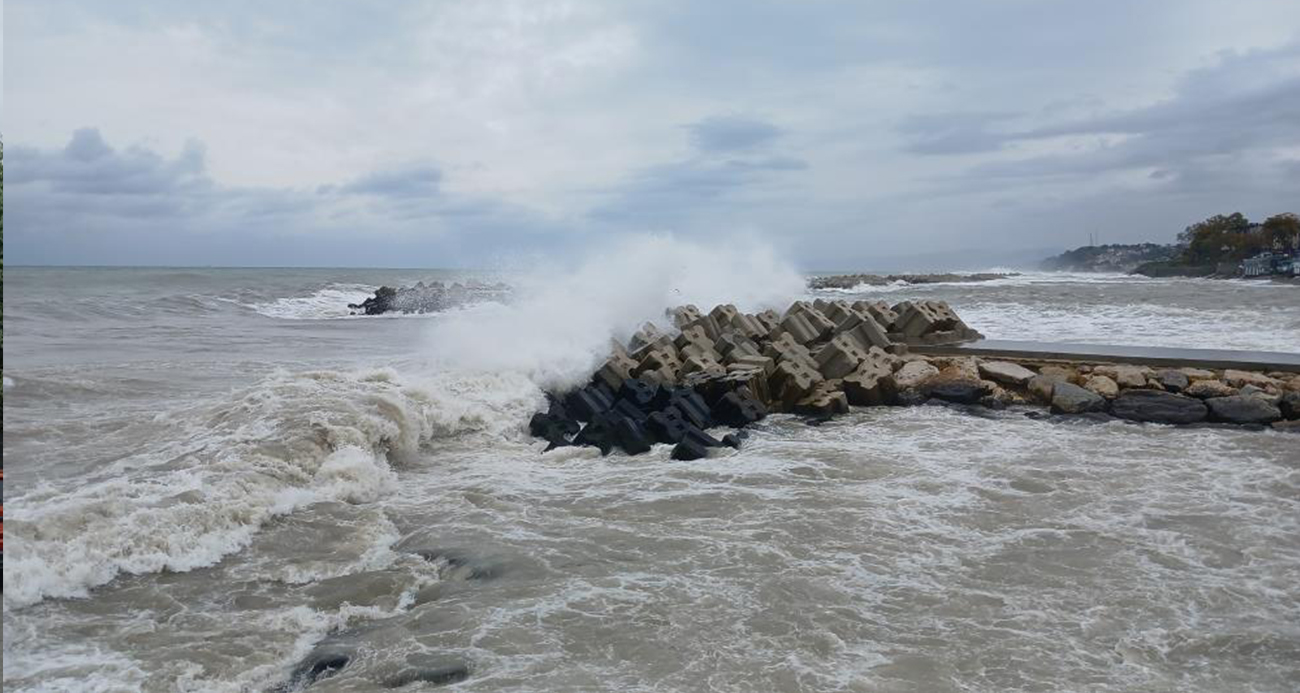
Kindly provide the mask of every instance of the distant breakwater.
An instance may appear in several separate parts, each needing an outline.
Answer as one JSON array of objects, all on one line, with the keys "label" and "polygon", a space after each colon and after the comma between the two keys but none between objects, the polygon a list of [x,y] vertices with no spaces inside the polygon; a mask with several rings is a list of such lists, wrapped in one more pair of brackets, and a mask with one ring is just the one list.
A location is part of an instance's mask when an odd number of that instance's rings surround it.
[{"label": "distant breakwater", "polygon": [[808,286],[813,289],[851,289],[861,286],[881,286],[901,283],[921,285],[928,284],[989,281],[1017,276],[1019,273],[979,273],[969,274],[938,273],[934,274],[893,274],[889,275],[867,274],[850,274],[812,277],[808,281]]},{"label": "distant breakwater", "polygon": [[[673,459],[700,459],[712,448],[741,445],[745,427],[775,412],[802,415],[815,424],[848,412],[850,407],[939,405],[1003,410],[1016,406],[1030,416],[1058,415],[1178,425],[1232,425],[1300,432],[1300,375],[1230,369],[1166,368],[1118,364],[1014,361],[963,356],[928,356],[911,352],[909,346],[953,344],[981,338],[943,301],[905,301],[892,306],[874,301],[797,301],[784,312],[743,313],[730,304],[718,305],[706,314],[689,305],[667,311],[668,328],[647,322],[626,344],[616,342],[587,385],[565,392],[548,393],[548,408],[535,414],[529,424],[531,434],[548,442],[547,450],[565,446],[593,446],[605,454],[615,450],[637,455],[657,444],[671,444]],[[716,427],[737,429],[718,438],[707,431]]]}]

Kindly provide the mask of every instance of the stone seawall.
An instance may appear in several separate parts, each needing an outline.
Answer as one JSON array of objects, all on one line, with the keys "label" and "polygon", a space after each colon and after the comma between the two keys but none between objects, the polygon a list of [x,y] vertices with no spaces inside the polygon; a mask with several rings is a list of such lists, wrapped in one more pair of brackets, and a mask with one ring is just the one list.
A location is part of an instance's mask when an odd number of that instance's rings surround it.
[{"label": "stone seawall", "polygon": [[[530,420],[530,432],[555,447],[574,445],[639,454],[657,443],[671,443],[675,460],[705,457],[710,447],[740,446],[744,427],[775,411],[803,415],[815,423],[849,411],[850,406],[905,406],[935,404],[1003,409],[1022,406],[1028,415],[1057,414],[1177,425],[1230,424],[1300,431],[1300,376],[1287,373],[1059,362],[1017,362],[969,356],[927,356],[909,351],[914,346],[958,343],[980,338],[945,302],[908,300],[892,306],[877,301],[797,301],[785,312],[742,313],[731,305],[718,305],[706,314],[690,305],[668,310],[671,330],[647,322],[626,344],[616,343],[588,385],[566,393],[550,393],[548,409]],[[739,430],[718,439],[706,431],[719,425]]]}]

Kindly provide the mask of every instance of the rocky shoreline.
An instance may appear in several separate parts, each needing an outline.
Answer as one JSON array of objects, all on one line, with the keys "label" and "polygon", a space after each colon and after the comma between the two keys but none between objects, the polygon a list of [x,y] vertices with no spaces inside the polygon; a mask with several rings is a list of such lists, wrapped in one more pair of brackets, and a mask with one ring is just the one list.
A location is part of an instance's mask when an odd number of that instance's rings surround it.
[{"label": "rocky shoreline", "polygon": [[888,285],[900,283],[922,285],[927,284],[989,281],[1017,276],[1019,273],[983,273],[967,274],[940,273],[936,274],[907,274],[895,275],[853,274],[811,277],[808,281],[808,286],[813,289],[852,289],[861,285],[876,286]]},{"label": "rocky shoreline", "polygon": [[[710,448],[741,445],[745,427],[776,411],[801,415],[814,424],[848,412],[850,407],[938,405],[1022,411],[1029,416],[1055,415],[1177,425],[1231,425],[1300,433],[1300,374],[1229,369],[1169,368],[1114,364],[911,354],[909,346],[955,343],[980,338],[944,302],[907,300],[892,307],[877,301],[796,301],[782,316],[772,311],[746,315],[730,305],[719,305],[705,315],[692,305],[668,310],[671,331],[648,322],[625,344],[613,342],[610,355],[585,386],[566,392],[548,393],[548,408],[532,416],[529,433],[548,442],[546,450],[567,446],[593,446],[605,454],[617,449],[633,455],[646,452],[655,444],[671,444],[673,459],[690,460],[707,456]],[[719,438],[707,432],[718,426],[738,429]]]}]

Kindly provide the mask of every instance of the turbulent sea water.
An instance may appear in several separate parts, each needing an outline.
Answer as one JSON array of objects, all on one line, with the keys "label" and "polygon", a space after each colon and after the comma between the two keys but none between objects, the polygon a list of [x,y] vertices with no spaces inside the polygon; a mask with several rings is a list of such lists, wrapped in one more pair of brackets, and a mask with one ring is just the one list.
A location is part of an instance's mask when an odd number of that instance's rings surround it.
[{"label": "turbulent sea water", "polygon": [[[7,467],[3,666],[6,690],[293,691],[300,662],[333,654],[349,663],[310,691],[420,690],[419,672],[464,667],[466,690],[1289,691],[1300,681],[1300,438],[1269,432],[1034,420],[1015,412],[975,415],[942,408],[861,410],[817,428],[777,415],[757,426],[744,448],[691,464],[670,461],[665,446],[635,458],[570,448],[545,454],[524,429],[545,388],[584,376],[606,344],[672,303],[734,301],[749,309],[797,298],[803,281],[763,253],[726,262],[683,263],[681,248],[639,248],[637,268],[602,265],[484,277],[517,285],[515,300],[427,316],[357,318],[344,307],[382,285],[465,277],[421,270],[21,269],[7,271],[3,452]],[[988,337],[1290,351],[1300,350],[1300,289],[1261,283],[1030,273],[990,283],[863,288],[862,296],[944,298]]]}]

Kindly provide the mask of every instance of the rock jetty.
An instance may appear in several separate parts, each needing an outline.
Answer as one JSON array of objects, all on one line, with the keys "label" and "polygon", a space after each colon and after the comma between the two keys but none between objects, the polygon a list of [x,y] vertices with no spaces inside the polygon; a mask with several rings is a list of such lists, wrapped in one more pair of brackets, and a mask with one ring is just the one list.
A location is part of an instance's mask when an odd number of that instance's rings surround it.
[{"label": "rock jetty", "polygon": [[427,284],[421,281],[412,286],[395,288],[387,286],[380,287],[373,296],[358,304],[347,304],[353,314],[374,315],[389,313],[407,313],[414,314],[438,312],[461,305],[481,301],[502,299],[510,294],[510,287],[503,283],[483,283],[471,281],[465,284],[457,283],[447,284],[437,281]]},{"label": "rock jetty", "polygon": [[939,274],[908,274],[894,275],[854,274],[812,277],[808,281],[808,286],[813,289],[852,289],[862,285],[875,286],[888,285],[900,283],[921,285],[926,284],[991,281],[1015,276],[1019,273],[986,273],[964,274],[943,273]]},{"label": "rock jetty", "polygon": [[847,412],[853,406],[905,406],[931,404],[998,409],[1022,407],[1027,415],[1079,416],[1176,425],[1233,424],[1300,432],[1300,374],[1190,368],[1158,369],[1144,366],[930,356],[910,352],[909,346],[951,344],[980,338],[945,302],[908,300],[891,306],[879,301],[796,301],[783,315],[771,310],[750,314],[724,303],[705,314],[691,304],[667,311],[671,330],[646,322],[627,343],[613,342],[610,355],[585,386],[566,392],[548,393],[548,408],[531,417],[529,433],[548,442],[547,450],[565,446],[596,446],[604,455],[616,449],[636,455],[658,443],[671,444],[673,459],[687,460],[705,457],[711,448],[741,445],[743,429],[718,437],[708,431],[720,426],[739,430],[775,412],[803,415],[813,424]]}]

